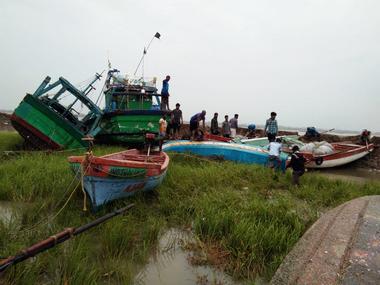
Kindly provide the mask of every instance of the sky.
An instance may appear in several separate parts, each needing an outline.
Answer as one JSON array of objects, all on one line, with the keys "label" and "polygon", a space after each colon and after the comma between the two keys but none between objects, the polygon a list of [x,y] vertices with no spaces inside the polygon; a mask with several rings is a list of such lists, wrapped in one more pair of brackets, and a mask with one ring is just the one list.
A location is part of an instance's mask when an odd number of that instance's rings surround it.
[{"label": "sky", "polygon": [[[179,101],[186,121],[192,115],[205,109],[209,120],[214,112],[219,112],[221,121],[224,116],[239,113],[239,122],[246,123],[264,124],[271,111],[276,111],[279,125],[297,127],[313,126],[324,129],[361,130],[365,128],[380,132],[379,110],[380,106],[380,1],[376,0],[256,0],[236,1],[212,0],[133,0],[64,0],[1,0],[0,5],[0,88],[0,109],[15,109],[26,93],[32,93],[48,74],[54,80],[61,76],[75,84],[91,78],[95,73],[106,70],[108,60],[123,73],[133,74],[145,47],[157,31],[161,34],[161,39],[153,41],[145,59],[144,76],[158,77],[160,90],[162,78],[171,74],[170,89],[170,102],[172,106]],[[96,99],[102,87],[100,82],[92,96]]]}]

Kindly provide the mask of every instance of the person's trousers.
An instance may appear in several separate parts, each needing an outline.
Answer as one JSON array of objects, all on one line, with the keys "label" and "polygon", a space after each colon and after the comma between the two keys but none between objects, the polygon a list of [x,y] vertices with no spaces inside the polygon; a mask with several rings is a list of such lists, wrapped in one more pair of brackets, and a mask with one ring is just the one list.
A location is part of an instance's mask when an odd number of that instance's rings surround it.
[{"label": "person's trousers", "polygon": [[238,129],[234,128],[229,129],[231,130],[231,136],[232,138],[236,137],[237,130]]},{"label": "person's trousers", "polygon": [[292,181],[293,185],[300,185],[299,183],[299,179],[304,173],[304,171],[294,171],[293,169],[292,177]]}]

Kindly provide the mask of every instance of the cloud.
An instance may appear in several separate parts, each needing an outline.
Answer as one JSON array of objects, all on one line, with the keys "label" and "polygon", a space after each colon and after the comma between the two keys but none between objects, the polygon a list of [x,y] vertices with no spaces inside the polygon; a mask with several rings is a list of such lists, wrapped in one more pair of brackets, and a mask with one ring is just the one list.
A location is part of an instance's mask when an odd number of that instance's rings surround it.
[{"label": "cloud", "polygon": [[0,3],[0,34],[3,40],[0,50],[0,82],[2,89],[0,100],[0,109],[14,109],[27,92],[33,92],[47,74],[55,79],[62,75],[74,83],[82,81],[106,68],[108,56],[113,65],[126,73],[132,74],[142,54],[143,49],[157,30],[162,34],[161,39],[153,42],[145,61],[145,75],[163,77],[167,74],[172,75],[171,90],[173,104],[180,101],[186,118],[205,108],[211,114],[216,111],[222,114],[240,113],[240,122],[263,124],[272,110],[277,111],[280,124],[291,126],[304,126],[315,125],[316,127],[359,130],[365,128],[380,131],[377,107],[380,103],[378,82],[380,57],[379,16],[380,1],[333,0],[309,1],[305,0],[271,1],[129,1],[58,1],[4,1]]}]

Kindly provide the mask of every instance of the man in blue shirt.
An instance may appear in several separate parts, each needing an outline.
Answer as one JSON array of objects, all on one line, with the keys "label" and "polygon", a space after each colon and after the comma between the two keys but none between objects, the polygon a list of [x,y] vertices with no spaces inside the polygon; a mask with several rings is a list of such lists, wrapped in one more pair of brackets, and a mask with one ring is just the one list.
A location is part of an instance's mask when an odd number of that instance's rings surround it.
[{"label": "man in blue shirt", "polygon": [[198,134],[199,128],[199,122],[202,121],[203,121],[203,130],[205,130],[205,119],[206,111],[204,110],[200,113],[198,113],[192,116],[190,120],[190,130],[192,138],[193,139],[195,139]]},{"label": "man in blue shirt", "polygon": [[276,119],[276,115],[277,115],[275,112],[271,112],[271,116],[266,122],[264,129],[264,131],[267,136],[269,141],[274,141],[277,135],[278,131],[278,127]]},{"label": "man in blue shirt", "polygon": [[165,80],[163,80],[161,94],[161,110],[169,110],[169,83],[170,77],[171,76],[167,75]]}]

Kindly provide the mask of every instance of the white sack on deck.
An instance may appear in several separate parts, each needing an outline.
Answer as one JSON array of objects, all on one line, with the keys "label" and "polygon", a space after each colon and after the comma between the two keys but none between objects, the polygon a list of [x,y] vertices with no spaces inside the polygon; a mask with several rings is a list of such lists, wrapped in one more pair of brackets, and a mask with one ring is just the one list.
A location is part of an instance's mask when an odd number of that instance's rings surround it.
[{"label": "white sack on deck", "polygon": [[310,143],[308,143],[301,147],[300,150],[302,152],[313,152],[314,148],[316,147],[314,143],[312,142]]},{"label": "white sack on deck", "polygon": [[323,141],[321,142],[310,143],[303,145],[305,146],[301,147],[300,151],[305,152],[310,152],[316,155],[320,155],[329,154],[334,152],[334,149],[332,145],[327,142]]}]

